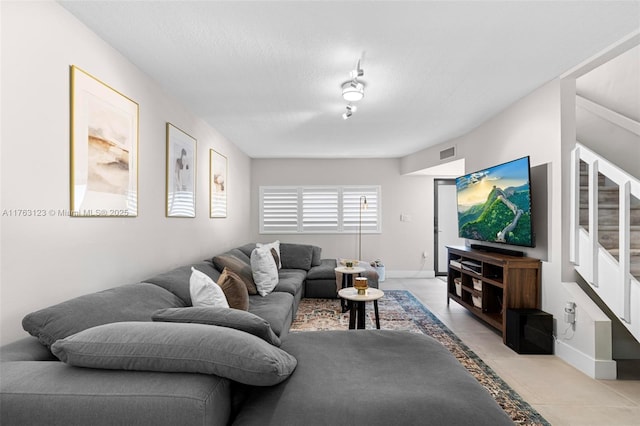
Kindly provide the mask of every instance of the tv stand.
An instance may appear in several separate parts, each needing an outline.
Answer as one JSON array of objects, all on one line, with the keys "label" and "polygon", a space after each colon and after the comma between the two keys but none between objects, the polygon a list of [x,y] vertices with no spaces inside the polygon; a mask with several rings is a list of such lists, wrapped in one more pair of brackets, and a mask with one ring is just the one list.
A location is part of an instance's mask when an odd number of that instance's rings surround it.
[{"label": "tv stand", "polygon": [[482,251],[490,253],[495,253],[500,254],[517,257],[524,257],[524,252],[497,247],[481,245],[479,244],[470,244],[470,248],[476,250]]},{"label": "tv stand", "polygon": [[467,309],[473,314],[501,332],[506,345],[507,309],[541,309],[541,260],[527,257],[517,257],[477,250],[467,247],[448,247],[447,305],[451,299]]}]

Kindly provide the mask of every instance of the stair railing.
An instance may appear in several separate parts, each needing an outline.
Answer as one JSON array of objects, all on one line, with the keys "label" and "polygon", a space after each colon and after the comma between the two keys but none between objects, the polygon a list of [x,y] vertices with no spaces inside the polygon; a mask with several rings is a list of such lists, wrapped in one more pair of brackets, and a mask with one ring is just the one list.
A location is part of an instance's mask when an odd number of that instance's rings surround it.
[{"label": "stair railing", "polygon": [[[579,270],[587,282],[591,284],[607,305],[626,323],[631,323],[631,282],[633,278],[630,271],[631,254],[630,243],[630,237],[631,195],[640,199],[640,181],[581,144],[577,143],[571,154],[571,196],[570,261],[577,266],[582,266]],[[616,296],[622,296],[622,312],[614,308],[614,303],[598,292],[598,272],[600,245],[598,238],[598,173],[600,173],[619,186],[619,259],[618,264],[620,281],[619,290],[623,293]],[[587,232],[589,241],[588,248],[589,253],[587,258],[591,260],[591,265],[580,265],[580,222],[579,218],[580,210],[580,160],[588,165],[588,201],[589,213],[588,224],[589,228]],[[634,309],[640,309],[640,301],[636,300]]]}]

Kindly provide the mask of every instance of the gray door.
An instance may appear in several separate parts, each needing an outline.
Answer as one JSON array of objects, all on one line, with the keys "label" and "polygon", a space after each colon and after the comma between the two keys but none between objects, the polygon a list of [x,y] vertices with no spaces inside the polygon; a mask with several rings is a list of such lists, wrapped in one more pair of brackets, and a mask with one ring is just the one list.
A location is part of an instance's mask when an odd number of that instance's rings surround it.
[{"label": "gray door", "polygon": [[457,245],[464,245],[466,240],[458,237],[457,216],[457,204],[455,179],[434,179],[435,194],[434,223],[434,257],[435,263],[434,267],[436,275],[447,275],[448,263],[446,246]]}]

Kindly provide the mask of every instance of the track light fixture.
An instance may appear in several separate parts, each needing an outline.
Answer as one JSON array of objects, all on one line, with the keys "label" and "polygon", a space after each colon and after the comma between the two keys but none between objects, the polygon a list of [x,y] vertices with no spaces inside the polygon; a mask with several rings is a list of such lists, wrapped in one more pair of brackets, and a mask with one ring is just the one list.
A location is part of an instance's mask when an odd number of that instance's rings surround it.
[{"label": "track light fixture", "polygon": [[364,83],[358,81],[358,78],[363,76],[364,72],[360,65],[360,60],[358,60],[356,68],[350,72],[350,80],[349,80],[342,84],[342,93],[343,99],[349,102],[346,108],[347,110],[342,116],[345,120],[351,117],[352,113],[356,111],[356,107],[350,103],[352,102],[357,102],[364,98]]},{"label": "track light fixture", "polygon": [[346,107],[346,111],[342,116],[344,120],[345,120],[349,119],[352,115],[357,109],[358,108],[354,105],[348,104]]}]

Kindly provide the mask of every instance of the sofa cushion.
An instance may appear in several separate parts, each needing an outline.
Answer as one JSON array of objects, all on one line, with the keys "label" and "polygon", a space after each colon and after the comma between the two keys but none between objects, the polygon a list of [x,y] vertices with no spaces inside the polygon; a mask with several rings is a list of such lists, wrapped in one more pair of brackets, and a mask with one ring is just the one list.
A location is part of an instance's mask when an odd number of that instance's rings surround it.
[{"label": "sofa cushion", "polygon": [[313,256],[313,248],[311,245],[284,243],[280,243],[280,253],[282,268],[287,269],[301,269],[307,271],[311,268]]},{"label": "sofa cushion", "polygon": [[279,272],[279,280],[278,284],[273,291],[280,292],[287,292],[295,296],[297,294],[302,290],[306,275],[306,271],[294,269],[281,269]]},{"label": "sofa cushion", "polygon": [[311,266],[317,266],[321,265],[322,260],[321,258],[322,254],[322,250],[320,247],[316,246],[312,246],[312,259]]},{"label": "sofa cushion", "polygon": [[278,283],[278,267],[269,247],[258,247],[251,253],[251,268],[255,284],[258,292],[261,296],[265,296],[271,292],[275,288]]},{"label": "sofa cushion", "polygon": [[153,321],[187,323],[195,323],[220,326],[232,328],[249,333],[258,337],[275,346],[280,346],[280,339],[275,334],[266,320],[252,313],[235,309],[215,308],[170,308],[161,310],[155,312],[152,316]]},{"label": "sofa cushion", "polygon": [[306,280],[329,279],[336,279],[336,274],[335,269],[337,265],[337,261],[334,259],[322,259],[320,264],[312,267],[307,273]]},{"label": "sofa cushion", "polygon": [[354,424],[372,426],[403,425],[514,425],[512,421],[487,391],[456,359],[441,343],[423,334],[389,330],[341,330],[291,333],[283,341],[282,348],[300,360],[298,367],[289,379],[272,388],[251,388],[240,411],[232,425],[255,426],[302,424],[309,426]]},{"label": "sofa cushion", "polygon": [[266,320],[270,325],[273,331],[280,337],[287,333],[293,319],[293,303],[294,305],[293,295],[283,292],[273,292],[264,297],[258,295],[254,296],[250,296],[249,301],[250,304],[249,311],[250,312]]},{"label": "sofa cushion", "polygon": [[231,308],[247,311],[249,307],[249,298],[247,288],[241,278],[235,273],[227,268],[225,268],[219,278],[218,284],[222,289]]},{"label": "sofa cushion", "polygon": [[252,252],[256,247],[256,243],[248,243],[246,244],[238,247],[234,250],[238,250],[241,252],[248,258],[250,258]]},{"label": "sofa cushion", "polygon": [[231,414],[231,380],[213,375],[186,373],[170,373],[139,371],[126,371],[77,368],[58,361],[54,362],[20,362],[0,363],[0,384],[2,391],[1,398],[0,422],[3,426],[16,425],[36,425],[59,426],[81,425],[102,426],[125,425],[181,426],[196,425],[227,425]]},{"label": "sofa cushion", "polygon": [[11,343],[1,346],[0,347],[0,364],[9,361],[54,361],[58,359],[51,353],[49,349],[41,344],[38,339],[32,336],[27,336]]},{"label": "sofa cushion", "polygon": [[183,300],[188,307],[192,304],[190,293],[190,287],[191,267],[194,267],[208,276],[216,283],[220,274],[209,260],[200,262],[179,267],[144,280],[142,281],[157,285],[175,294]]},{"label": "sofa cushion", "polygon": [[[246,244],[248,245],[242,246],[239,248],[234,248],[224,253],[221,254],[225,255],[229,255],[237,257],[240,260],[246,263],[246,264],[250,264],[250,258],[251,252],[247,253],[244,251],[252,245],[250,244]],[[255,244],[253,244],[253,245],[255,249]]]},{"label": "sofa cushion", "polygon": [[247,263],[236,255],[224,253],[213,258],[213,262],[218,270],[222,271],[226,268],[236,273],[242,280],[247,288],[248,293],[252,295],[257,294],[257,289],[254,281],[249,259]]},{"label": "sofa cushion", "polygon": [[282,382],[292,373],[297,364],[296,358],[257,337],[231,328],[197,324],[157,322],[119,322],[94,327],[58,341],[52,345],[52,351],[60,360],[74,366],[105,369],[172,372],[186,372],[208,374],[213,374],[253,386],[269,386]]},{"label": "sofa cushion", "polygon": [[230,308],[225,295],[221,287],[205,274],[192,267],[192,273],[190,279],[190,291],[192,302],[192,306],[197,307],[215,307]]},{"label": "sofa cushion", "polygon": [[38,338],[43,345],[49,347],[57,340],[98,325],[122,321],[151,321],[152,313],[159,309],[174,307],[184,307],[185,303],[182,299],[170,292],[156,285],[147,283],[120,286],[99,292],[85,295],[36,311],[25,316],[22,322],[24,330]]}]

